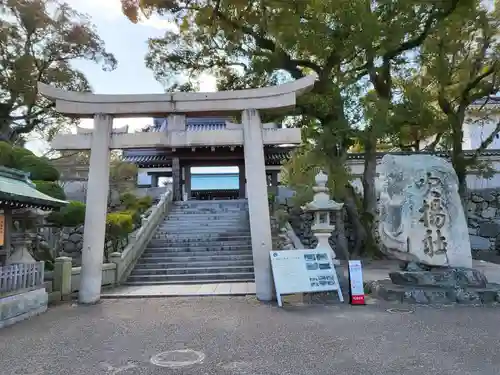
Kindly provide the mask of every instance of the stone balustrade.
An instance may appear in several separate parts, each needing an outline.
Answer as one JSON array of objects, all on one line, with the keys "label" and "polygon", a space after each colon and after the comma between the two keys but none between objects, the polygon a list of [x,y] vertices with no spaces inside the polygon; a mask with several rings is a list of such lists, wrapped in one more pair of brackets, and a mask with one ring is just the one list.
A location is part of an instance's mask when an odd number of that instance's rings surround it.
[{"label": "stone balustrade", "polygon": [[[163,219],[168,212],[172,198],[172,192],[169,190],[162,196],[157,204],[152,208],[148,217],[143,219],[141,227],[130,236],[129,243],[122,253],[116,252],[109,255],[110,262],[102,265],[102,286],[110,286],[118,284],[125,279],[133,268],[137,260],[142,254],[144,250],[154,233],[158,225]],[[60,257],[55,259],[54,269],[49,275],[48,279],[52,282],[50,293],[50,298],[51,302],[70,299],[71,294],[79,290],[80,282],[81,267],[72,267],[72,257]]]}]

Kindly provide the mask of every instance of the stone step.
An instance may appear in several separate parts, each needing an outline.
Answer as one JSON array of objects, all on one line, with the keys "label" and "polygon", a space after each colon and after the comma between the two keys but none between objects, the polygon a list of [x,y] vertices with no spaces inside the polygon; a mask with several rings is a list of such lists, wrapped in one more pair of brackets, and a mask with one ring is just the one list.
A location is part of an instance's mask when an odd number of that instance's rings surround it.
[{"label": "stone step", "polygon": [[175,202],[174,204],[179,205],[195,205],[199,204],[200,205],[221,204],[248,204],[248,200],[243,198],[241,199],[232,199],[210,200],[191,200],[179,202]]},{"label": "stone step", "polygon": [[245,210],[245,212],[226,213],[214,212],[170,212],[166,217],[166,219],[171,220],[184,220],[188,218],[191,220],[236,220],[243,219],[248,220],[248,214]]},{"label": "stone step", "polygon": [[173,229],[169,231],[162,230],[155,233],[153,239],[167,239],[165,240],[173,239],[183,239],[187,238],[208,240],[215,239],[228,239],[246,237],[246,238],[251,237],[251,233],[249,230],[235,231],[229,229],[225,231],[220,231],[199,230],[193,229],[190,231],[181,231]]},{"label": "stone step", "polygon": [[171,210],[208,210],[243,210],[248,208],[248,204],[213,204],[191,205],[182,205],[176,204],[171,207]]},{"label": "stone step", "polygon": [[201,268],[224,267],[253,267],[253,260],[241,260],[237,258],[234,260],[228,260],[224,261],[216,260],[209,261],[196,259],[196,260],[189,262],[183,262],[179,261],[171,262],[145,262],[141,261],[136,264],[135,270],[148,269],[175,269],[179,268],[183,269],[188,268]]},{"label": "stone step", "polygon": [[170,276],[160,275],[130,275],[128,279],[129,282],[149,282],[153,281],[158,282],[178,282],[185,283],[189,281],[199,283],[204,283],[210,281],[229,280],[254,280],[254,276],[253,272],[240,273],[210,273],[188,274],[168,275]]},{"label": "stone step", "polygon": [[209,252],[214,251],[246,251],[246,250],[250,251],[251,245],[250,245],[244,243],[239,245],[227,245],[209,246],[205,245],[195,246],[185,246],[171,247],[167,246],[157,247],[148,247],[145,249],[145,253],[158,252],[174,252],[203,251]]},{"label": "stone step", "polygon": [[249,239],[245,240],[241,240],[221,241],[216,240],[210,241],[194,241],[190,242],[184,241],[175,241],[155,240],[150,242],[146,248],[147,249],[155,249],[159,248],[166,249],[176,247],[186,247],[190,248],[197,247],[206,247],[210,248],[215,247],[232,246],[244,246],[251,247],[253,242]]},{"label": "stone step", "polygon": [[187,220],[168,220],[163,222],[159,224],[159,227],[170,227],[174,228],[176,227],[183,228],[198,227],[221,228],[227,228],[228,226],[240,228],[249,228],[250,224],[248,220],[236,220],[218,221],[206,220],[194,221],[186,219]]},{"label": "stone step", "polygon": [[228,234],[194,234],[189,235],[177,234],[154,236],[150,243],[153,244],[164,243],[162,244],[183,243],[210,242],[218,242],[235,241],[250,242],[251,240],[250,234],[246,235],[238,236],[232,236]]},{"label": "stone step", "polygon": [[205,227],[174,227],[176,226],[167,228],[163,227],[159,228],[155,233],[155,235],[163,236],[168,235],[177,235],[175,234],[185,235],[194,233],[201,234],[223,235],[240,236],[250,236],[251,232],[249,228],[241,228],[227,227],[223,228]]},{"label": "stone step", "polygon": [[159,256],[172,257],[170,258],[179,257],[201,257],[208,256],[223,255],[238,256],[253,255],[252,250],[231,250],[209,251],[180,251],[172,252],[167,250],[162,252],[160,251],[153,251],[146,250],[142,256],[143,259],[154,258]]},{"label": "stone step", "polygon": [[226,267],[201,267],[197,268],[193,267],[183,268],[174,268],[170,269],[160,268],[136,268],[132,271],[131,276],[163,276],[167,277],[177,275],[186,275],[209,274],[243,273],[253,273],[254,271],[253,266],[249,267],[237,267],[230,266]]},{"label": "stone step", "polygon": [[243,218],[240,216],[236,216],[232,217],[228,216],[209,216],[201,218],[199,217],[192,217],[188,215],[176,217],[168,217],[160,224],[173,223],[187,223],[185,222],[194,223],[203,223],[210,222],[219,224],[236,223],[250,223],[247,217]]},{"label": "stone step", "polygon": [[148,264],[152,264],[192,262],[206,262],[215,261],[219,262],[240,261],[249,261],[253,262],[253,257],[252,253],[239,254],[225,253],[204,253],[200,255],[196,255],[189,253],[173,254],[168,253],[164,254],[156,254],[146,257],[141,257],[137,263],[139,265]]},{"label": "stone step", "polygon": [[255,281],[254,277],[246,279],[239,278],[241,279],[223,279],[219,280],[209,279],[205,279],[201,281],[195,280],[183,280],[182,282],[176,281],[128,281],[123,284],[128,285],[132,285],[130,286],[137,285],[176,285],[183,284],[181,285],[204,284],[208,284],[231,283],[253,282]]}]

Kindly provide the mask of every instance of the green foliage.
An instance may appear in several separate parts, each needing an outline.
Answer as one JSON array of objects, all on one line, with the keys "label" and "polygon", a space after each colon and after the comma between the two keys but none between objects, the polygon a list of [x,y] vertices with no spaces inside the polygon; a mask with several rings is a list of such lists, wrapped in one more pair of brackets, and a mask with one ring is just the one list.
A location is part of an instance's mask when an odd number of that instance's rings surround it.
[{"label": "green foliage", "polygon": [[48,222],[59,227],[76,227],[84,224],[85,218],[85,211],[86,207],[84,203],[76,201],[70,201],[67,205],[63,207],[58,211],[54,211],[49,214],[47,218]]},{"label": "green foliage", "polygon": [[131,212],[125,211],[118,212],[108,213],[106,219],[106,236],[107,240],[110,240],[115,242],[123,239],[127,237],[129,233],[133,232],[133,216]]},{"label": "green foliage", "polygon": [[126,214],[131,216],[132,217],[132,221],[135,227],[136,226],[140,226],[141,224],[141,212],[137,210],[130,209],[128,210],[120,211],[120,213]]},{"label": "green foliage", "polygon": [[20,169],[26,172],[30,173],[30,180],[55,181],[59,180],[60,175],[57,169],[54,166],[53,167],[48,159],[42,157],[38,157],[34,155],[28,155],[21,158],[18,163]]},{"label": "green foliage", "polygon": [[120,202],[123,207],[127,210],[135,210],[139,212],[139,213],[143,213],[148,210],[151,206],[153,201],[152,197],[146,196],[139,198],[134,193],[126,192],[120,196]]},{"label": "green foliage", "polygon": [[282,208],[278,208],[273,214],[273,215],[277,222],[279,228],[283,228],[286,224],[288,221],[290,216],[288,212],[284,209]]},{"label": "green foliage", "polygon": [[37,190],[49,196],[57,199],[64,200],[66,199],[66,196],[63,187],[58,184],[57,182],[45,181],[33,181],[33,182],[36,186]]},{"label": "green foliage", "polygon": [[48,140],[58,131],[70,124],[67,118],[57,113],[52,103],[37,94],[37,80],[64,89],[78,91],[89,91],[90,87],[84,75],[71,64],[76,58],[103,64],[103,69],[113,69],[116,64],[115,58],[105,50],[103,42],[97,34],[95,28],[90,22],[88,17],[77,12],[65,3],[48,0],[26,1],[2,1],[0,16],[0,51],[0,64],[2,72],[0,76],[0,137],[11,142],[22,142],[23,136],[33,131],[39,131]]},{"label": "green foliage", "polygon": [[28,150],[21,147],[13,146],[6,142],[0,142],[0,165],[10,168],[17,169],[30,173],[30,180],[52,181],[56,181],[59,179],[60,175],[56,168],[53,167],[49,159],[42,157],[38,157]]}]

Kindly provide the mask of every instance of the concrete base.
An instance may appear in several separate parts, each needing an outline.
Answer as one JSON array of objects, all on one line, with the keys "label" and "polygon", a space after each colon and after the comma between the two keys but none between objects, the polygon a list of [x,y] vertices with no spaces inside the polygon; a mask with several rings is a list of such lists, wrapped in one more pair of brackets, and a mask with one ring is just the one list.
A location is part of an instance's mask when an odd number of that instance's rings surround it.
[{"label": "concrete base", "polygon": [[41,289],[29,290],[21,293],[0,298],[0,329],[31,317],[42,313],[47,310],[48,300],[48,294],[44,288],[39,288]]}]

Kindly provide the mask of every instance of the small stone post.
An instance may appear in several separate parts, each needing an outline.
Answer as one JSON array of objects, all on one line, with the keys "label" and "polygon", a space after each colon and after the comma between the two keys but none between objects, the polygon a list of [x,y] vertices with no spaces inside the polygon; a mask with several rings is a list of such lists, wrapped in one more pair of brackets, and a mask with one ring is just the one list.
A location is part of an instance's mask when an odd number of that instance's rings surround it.
[{"label": "small stone post", "polygon": [[334,265],[335,264],[339,264],[335,252],[331,247],[328,241],[336,227],[330,224],[330,214],[340,210],[343,208],[343,204],[330,199],[329,190],[326,186],[329,177],[321,171],[315,177],[316,186],[312,187],[315,193],[313,201],[307,204],[303,207],[304,211],[312,212],[314,216],[314,223],[311,229],[318,240],[317,249],[330,249]]},{"label": "small stone post", "polygon": [[71,297],[71,289],[72,267],[72,257],[59,257],[55,259],[53,274],[53,291],[61,292],[61,300],[69,300]]},{"label": "small stone post", "polygon": [[116,264],[116,271],[115,276],[116,274],[115,280],[115,284],[119,283],[124,270],[123,271],[122,253],[118,252],[114,252],[109,255],[109,262],[112,263]]}]

